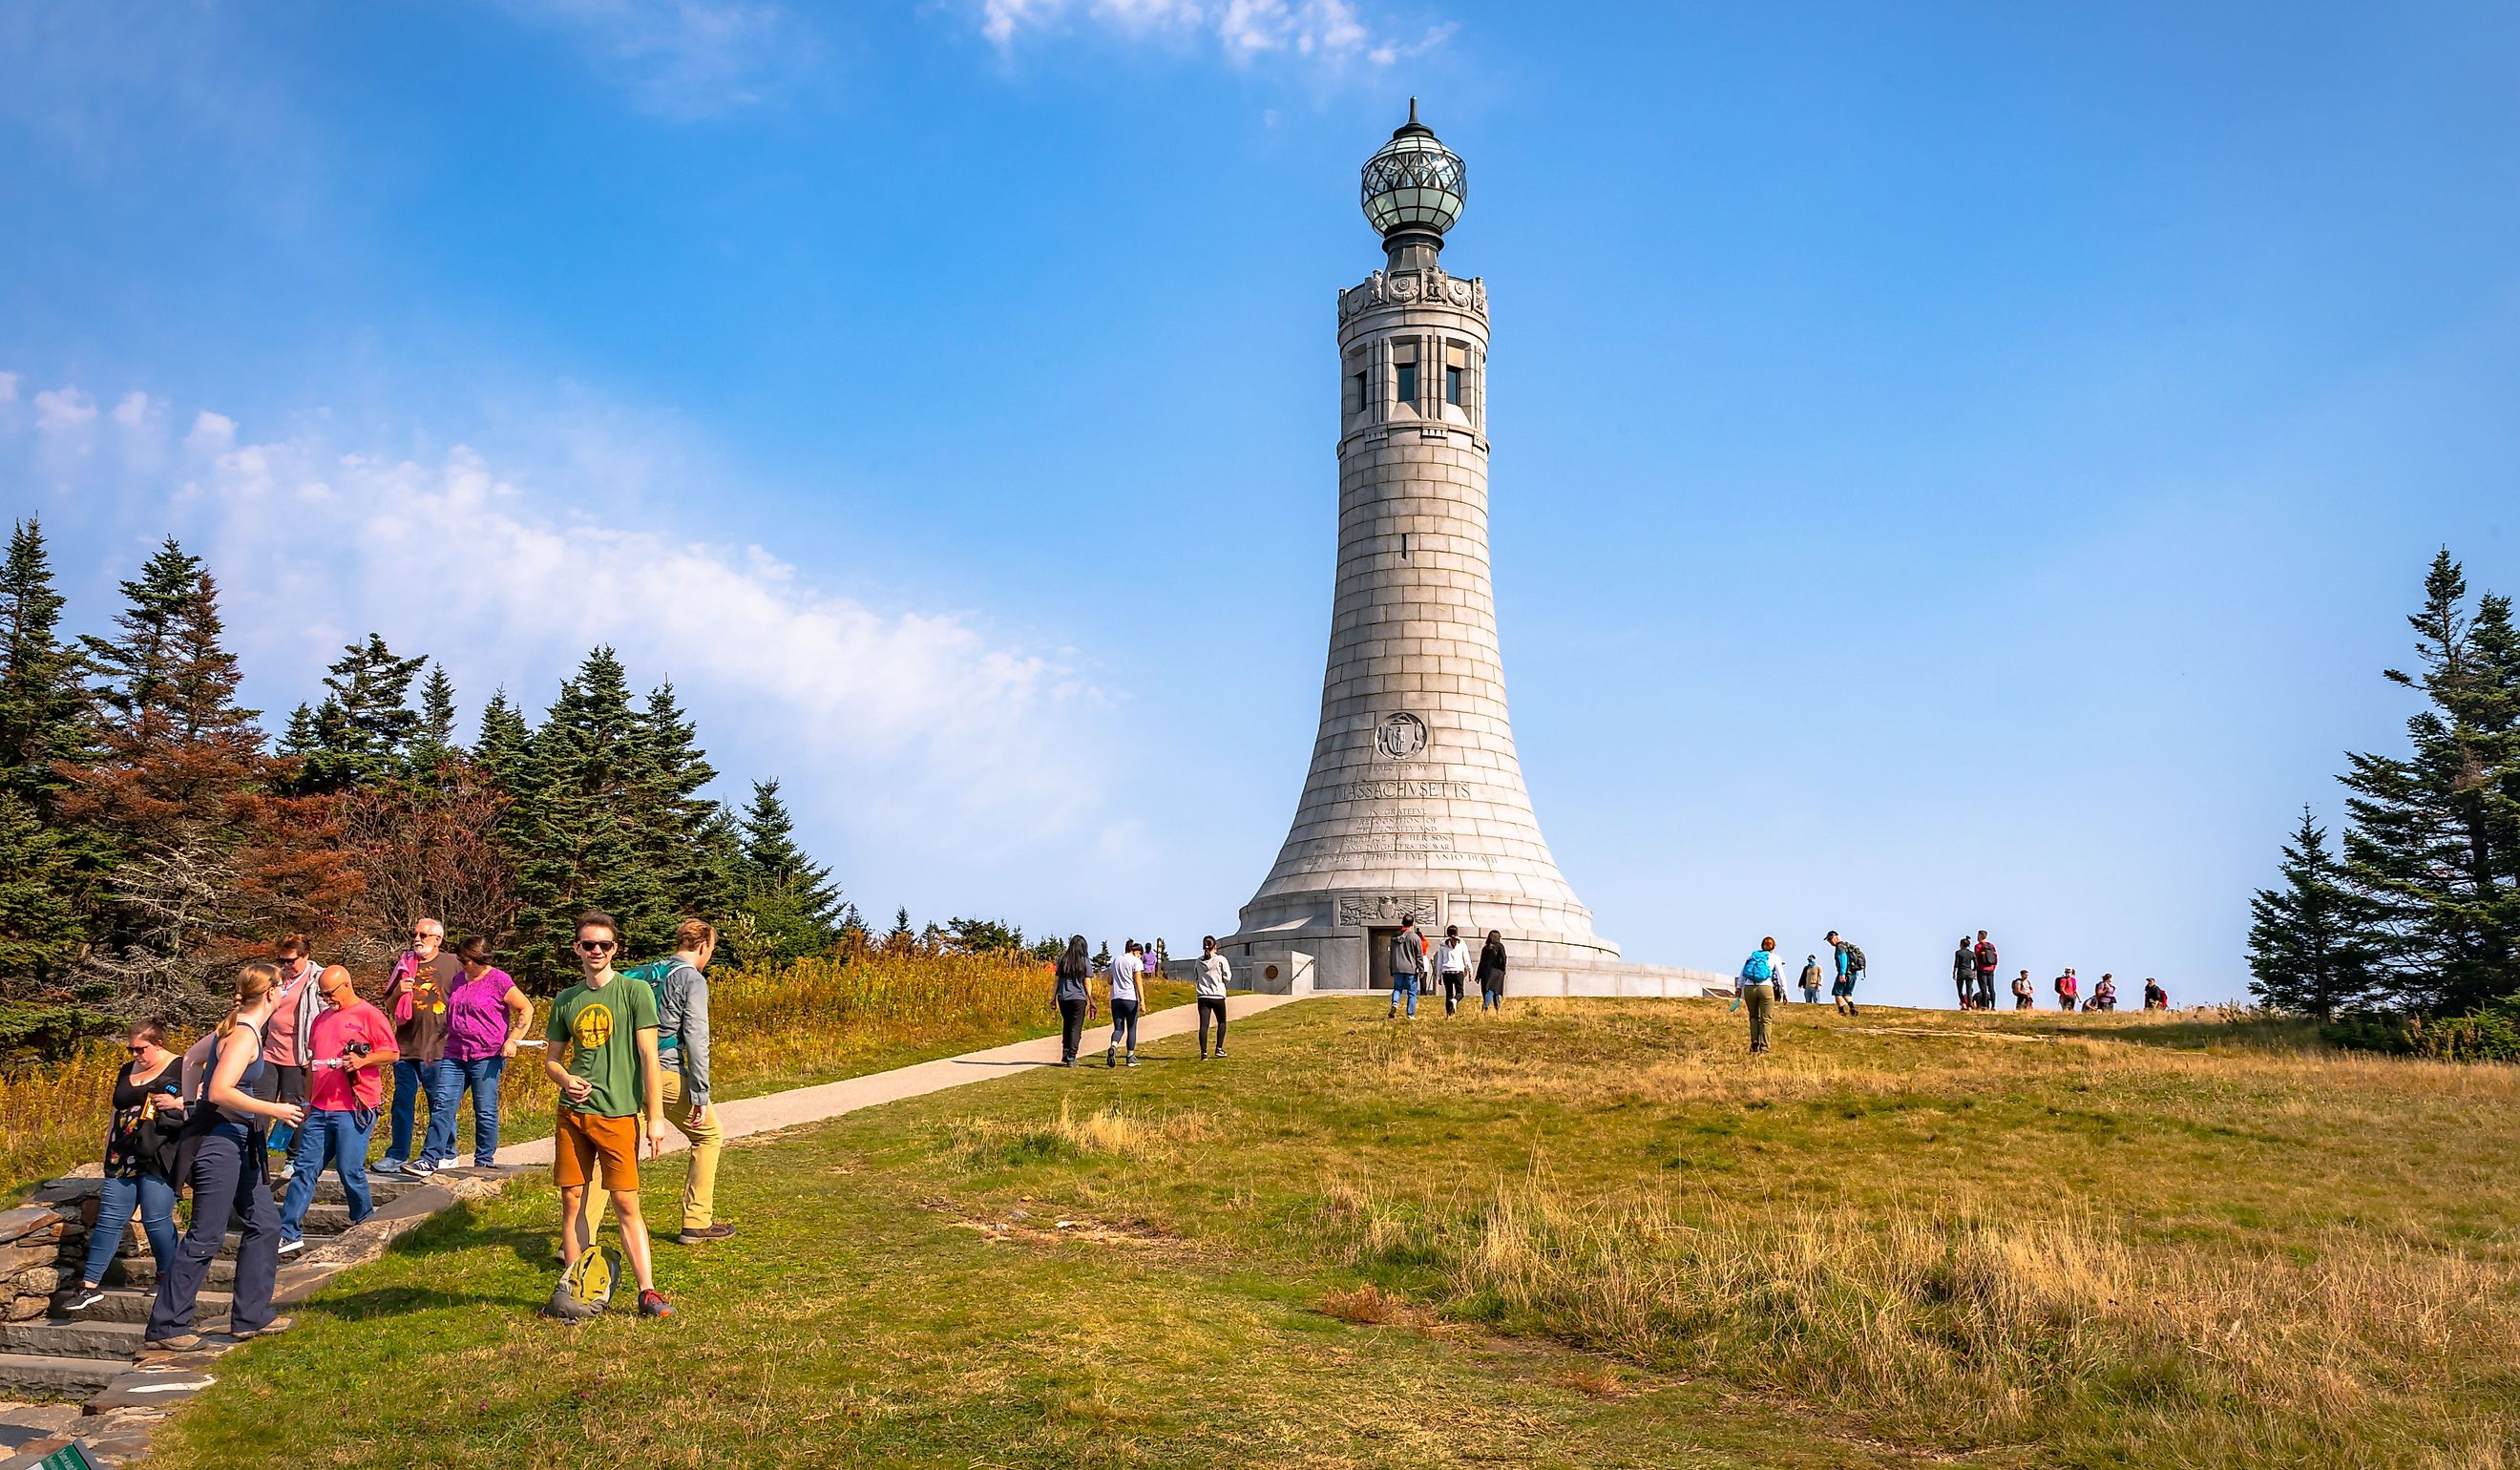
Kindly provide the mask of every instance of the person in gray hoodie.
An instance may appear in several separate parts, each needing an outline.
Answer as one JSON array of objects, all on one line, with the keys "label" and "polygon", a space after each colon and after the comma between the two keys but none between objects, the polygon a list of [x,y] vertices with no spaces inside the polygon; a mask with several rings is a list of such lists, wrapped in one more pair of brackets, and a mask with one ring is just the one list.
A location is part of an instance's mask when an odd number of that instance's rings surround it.
[{"label": "person in gray hoodie", "polygon": [[1390,942],[1388,958],[1392,987],[1392,1000],[1388,1018],[1400,1015],[1405,1001],[1408,1016],[1414,1020],[1423,948],[1413,917],[1405,917],[1403,925]]},{"label": "person in gray hoodie", "polygon": [[[1227,1022],[1226,1000],[1232,977],[1231,961],[1220,952],[1217,940],[1211,935],[1202,940],[1202,953],[1195,981],[1201,1060],[1224,1057]],[[1215,1025],[1214,1050],[1210,1051],[1207,1029],[1212,1014]]]}]

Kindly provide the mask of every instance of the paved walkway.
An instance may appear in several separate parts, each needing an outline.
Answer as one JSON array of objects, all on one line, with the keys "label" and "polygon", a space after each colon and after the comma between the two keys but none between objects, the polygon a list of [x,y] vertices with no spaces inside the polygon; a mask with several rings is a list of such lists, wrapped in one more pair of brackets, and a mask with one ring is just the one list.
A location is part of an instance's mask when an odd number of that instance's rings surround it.
[{"label": "paved walkway", "polygon": [[[714,1105],[727,1140],[832,1119],[850,1112],[1059,1062],[1060,1037],[1055,1035],[821,1085],[721,1102]],[[1197,1031],[1195,1004],[1187,1002],[1141,1016],[1139,1023],[1139,1045]],[[495,1158],[500,1165],[548,1165],[553,1159],[553,1141],[550,1137],[500,1147]],[[1290,1002],[1294,996],[1237,995],[1227,1001],[1229,1020],[1239,1020]],[[1089,1024],[1085,1037],[1097,1066],[1109,1034],[1107,1013],[1100,1027]],[[666,1153],[688,1147],[679,1131],[667,1128]]]}]

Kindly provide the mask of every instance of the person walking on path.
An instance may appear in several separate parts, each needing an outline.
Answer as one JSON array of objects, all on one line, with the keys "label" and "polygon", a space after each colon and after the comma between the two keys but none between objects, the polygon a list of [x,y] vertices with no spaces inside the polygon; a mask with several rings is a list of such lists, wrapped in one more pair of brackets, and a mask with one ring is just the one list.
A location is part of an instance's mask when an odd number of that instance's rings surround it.
[{"label": "person walking on path", "polygon": [[1817,1003],[1822,982],[1822,971],[1818,963],[1816,955],[1807,956],[1806,963],[1800,972],[1799,983],[1805,1003]]},{"label": "person walking on path", "polygon": [[692,1156],[682,1205],[682,1222],[677,1243],[688,1246],[726,1239],[737,1233],[735,1225],[715,1221],[713,1190],[723,1145],[723,1133],[710,1100],[710,1040],[706,971],[715,952],[716,930],[702,920],[688,919],[677,928],[673,967],[665,978],[659,1012],[658,1049],[665,1115],[690,1142]]},{"label": "person walking on path", "polygon": [[460,1106],[464,1091],[471,1091],[474,1167],[493,1166],[501,1128],[500,1091],[507,1062],[516,1056],[531,1026],[532,1004],[507,972],[492,965],[489,942],[476,936],[466,940],[457,951],[464,974],[450,995],[445,1055],[460,1080],[450,1107]]},{"label": "person walking on path", "polygon": [[305,1111],[297,1105],[263,1100],[252,1093],[260,1079],[263,1029],[275,1004],[276,966],[260,962],[246,964],[239,973],[230,1014],[215,1031],[202,1088],[189,1110],[184,1136],[193,1152],[185,1176],[195,1202],[190,1225],[159,1281],[144,1335],[144,1349],[190,1352],[202,1343],[192,1327],[199,1293],[222,1248],[231,1218],[243,1221],[231,1291],[230,1335],[243,1340],[291,1326],[291,1319],[274,1315],[272,1300],[278,1264],[279,1221],[265,1176],[260,1120],[302,1125]]},{"label": "person walking on path", "polygon": [[1481,994],[1482,1009],[1501,1010],[1508,963],[1508,956],[1500,931],[1491,929],[1487,934],[1478,958],[1476,978]]},{"label": "person walking on path", "polygon": [[2010,986],[2016,1011],[2035,1010],[2035,992],[2029,972],[2026,968],[2021,970]]},{"label": "person walking on path", "polygon": [[1141,1007],[1139,982],[1144,969],[1141,945],[1130,939],[1121,955],[1114,957],[1109,969],[1109,996],[1112,1024],[1111,1038],[1106,1047],[1106,1068],[1122,1065],[1121,1053],[1124,1037],[1126,1047],[1125,1065],[1136,1067],[1137,1025]]},{"label": "person walking on path", "polygon": [[1964,935],[1955,953],[1953,974],[1957,992],[1958,1009],[1972,1009],[1976,989],[1975,950]]},{"label": "person walking on path", "polygon": [[[1205,936],[1202,941],[1202,953],[1195,981],[1198,1017],[1200,1056],[1202,1060],[1224,1057],[1227,1021],[1227,996],[1232,977],[1231,961],[1221,952],[1214,936]],[[1208,1033],[1211,1016],[1215,1027],[1214,1050],[1210,1050]]]},{"label": "person walking on path", "polygon": [[292,1255],[303,1249],[303,1223],[327,1165],[340,1177],[352,1225],[371,1214],[374,1205],[367,1178],[367,1158],[378,1107],[382,1099],[382,1069],[396,1060],[393,1024],[376,1007],[358,996],[348,970],[334,964],[323,969],[318,980],[325,1008],[314,1017],[304,1036],[310,1082],[306,1115],[297,1132],[286,1196],[280,1216],[280,1255]]},{"label": "person walking on path", "polygon": [[123,1242],[135,1211],[139,1214],[153,1262],[162,1277],[177,1248],[174,1216],[176,1190],[155,1146],[160,1136],[170,1136],[182,1113],[180,1057],[162,1047],[163,1027],[154,1020],[133,1027],[125,1043],[129,1060],[118,1072],[112,1091],[112,1113],[106,1140],[98,1211],[90,1232],[78,1291],[68,1310],[79,1312],[102,1301],[102,1279]]},{"label": "person walking on path", "polygon": [[2159,985],[2153,977],[2146,977],[2143,989],[2143,1010],[2167,1010],[2169,1002],[2166,989]]},{"label": "person walking on path", "polygon": [[[457,1105],[464,1080],[462,1070],[446,1061],[448,999],[465,974],[461,961],[443,950],[446,929],[439,919],[424,916],[414,921],[410,949],[395,960],[383,1008],[392,1016],[397,1030],[390,1142],[378,1171],[425,1176],[454,1160]],[[416,1105],[426,1095],[429,1114],[419,1153],[412,1152]]]},{"label": "person walking on path", "polygon": [[[261,1093],[264,1099],[303,1105],[308,1101],[308,1069],[301,1040],[322,1003],[318,965],[311,959],[311,947],[303,934],[293,933],[284,937],[276,947],[280,979],[275,988],[275,1002],[264,1041],[265,1069]],[[293,1130],[278,1124],[269,1130],[268,1150],[281,1156],[279,1178],[286,1180],[292,1169]]]},{"label": "person walking on path", "polygon": [[1405,1001],[1408,1016],[1414,1020],[1422,948],[1413,917],[1405,917],[1401,928],[1390,941],[1388,958],[1392,986],[1391,1007],[1387,1019],[1400,1015]]},{"label": "person walking on path", "polygon": [[658,1017],[654,993],[643,982],[623,980],[613,969],[619,927],[609,914],[590,910],[576,923],[575,949],[584,976],[555,1002],[548,1026],[544,1071],[561,1091],[555,1139],[555,1180],[560,1191],[563,1270],[595,1244],[581,1218],[593,1169],[600,1165],[626,1255],[639,1286],[641,1315],[669,1316],[674,1310],[654,1286],[650,1245],[639,1203],[640,1136],[644,1119],[648,1156],[659,1154],[665,1136],[657,1039]]},{"label": "person walking on path", "polygon": [[2069,1013],[2078,1010],[2079,981],[2072,966],[2067,966],[2052,984],[2061,1009]]},{"label": "person walking on path", "polygon": [[1446,1016],[1455,1015],[1463,997],[1470,959],[1468,949],[1461,937],[1459,926],[1447,926],[1445,940],[1437,947],[1434,957],[1435,968],[1443,989]]},{"label": "person walking on path", "polygon": [[2092,995],[2086,1009],[2097,1011],[2110,1012],[2116,1008],[2116,989],[2112,973],[2104,972],[2094,987]]},{"label": "person walking on path", "polygon": [[1988,931],[1982,929],[1977,932],[1977,940],[1974,950],[1977,1008],[1983,1011],[1991,1011],[1995,1008],[1996,993],[1996,978],[1999,962],[1999,952],[1989,937]]},{"label": "person walking on path", "polygon": [[1863,974],[1865,962],[1861,949],[1832,930],[1824,937],[1834,951],[1835,978],[1831,991],[1833,1002],[1841,1013],[1851,1016],[1859,1013],[1854,998],[1856,986]]},{"label": "person walking on path", "polygon": [[1054,998],[1061,1016],[1062,1066],[1076,1066],[1083,1034],[1092,1009],[1091,976],[1094,968],[1086,940],[1079,934],[1072,935],[1065,951],[1054,964]]},{"label": "person walking on path", "polygon": [[1773,954],[1777,941],[1767,936],[1744,963],[1733,1003],[1736,1008],[1746,1002],[1749,1012],[1749,1051],[1754,1054],[1768,1053],[1770,1022],[1776,1001]]}]

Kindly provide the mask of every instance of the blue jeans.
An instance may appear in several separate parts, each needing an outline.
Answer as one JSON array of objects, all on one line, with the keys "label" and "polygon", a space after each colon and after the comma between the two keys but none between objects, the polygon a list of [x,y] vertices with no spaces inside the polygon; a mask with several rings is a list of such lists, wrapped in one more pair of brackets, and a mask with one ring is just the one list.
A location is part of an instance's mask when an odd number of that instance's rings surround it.
[{"label": "blue jeans", "polygon": [[1405,999],[1407,1013],[1414,1018],[1416,1001],[1418,992],[1417,977],[1413,975],[1400,974],[1393,977],[1392,1003],[1394,1009],[1402,1006]]},{"label": "blue jeans", "polygon": [[323,1171],[330,1164],[341,1178],[353,1225],[367,1217],[374,1207],[366,1174],[366,1161],[374,1121],[372,1115],[364,1127],[351,1112],[310,1109],[296,1133],[291,1156],[292,1172],[280,1217],[280,1231],[283,1242],[302,1239],[302,1225]]},{"label": "blue jeans", "polygon": [[81,1278],[82,1284],[100,1283],[126,1235],[128,1225],[135,1211],[140,1214],[153,1259],[159,1273],[165,1270],[177,1245],[173,1217],[176,1195],[173,1185],[153,1176],[144,1175],[126,1179],[108,1178],[102,1180],[97,1218],[91,1233]]},{"label": "blue jeans", "polygon": [[472,1108],[474,1164],[484,1168],[493,1165],[500,1128],[500,1089],[506,1058],[495,1054],[486,1058],[449,1061],[458,1070],[459,1088],[449,1101],[450,1116],[464,1090],[471,1090]]},{"label": "blue jeans", "polygon": [[1481,1010],[1501,1009],[1502,992],[1497,989],[1483,987],[1481,993]]},{"label": "blue jeans", "polygon": [[427,1064],[397,1059],[394,1065],[395,1086],[391,1105],[391,1142],[382,1163],[396,1167],[414,1157],[411,1151],[415,1121],[415,1107],[424,1091],[429,1103],[429,1113],[419,1158],[434,1166],[452,1163],[455,1154],[456,1113],[464,1083],[464,1074],[459,1064],[444,1059]]}]

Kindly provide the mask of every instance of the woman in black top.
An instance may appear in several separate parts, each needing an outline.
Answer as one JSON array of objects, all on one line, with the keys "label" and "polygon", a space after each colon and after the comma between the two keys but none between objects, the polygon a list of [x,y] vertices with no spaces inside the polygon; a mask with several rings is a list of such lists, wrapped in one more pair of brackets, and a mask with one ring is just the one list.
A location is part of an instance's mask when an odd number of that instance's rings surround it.
[{"label": "woman in black top", "polygon": [[1481,995],[1482,1009],[1501,1009],[1503,990],[1507,965],[1507,956],[1500,931],[1490,930],[1487,935],[1477,963],[1476,976]]},{"label": "woman in black top", "polygon": [[135,1027],[127,1039],[128,1061],[117,1076],[112,1094],[113,1112],[107,1138],[98,1212],[91,1231],[79,1289],[68,1309],[76,1313],[105,1300],[100,1285],[125,1237],[132,1215],[139,1213],[157,1270],[163,1273],[175,1249],[175,1185],[159,1174],[159,1164],[144,1146],[144,1131],[153,1143],[159,1127],[143,1128],[144,1123],[162,1124],[169,1136],[180,1114],[180,1057],[162,1048],[163,1027],[154,1020]]},{"label": "woman in black top", "polygon": [[1062,1027],[1062,1065],[1073,1067],[1076,1063],[1085,1024],[1091,1013],[1090,978],[1094,968],[1086,941],[1081,934],[1072,936],[1066,949],[1055,964],[1055,1000],[1061,1013]]}]

